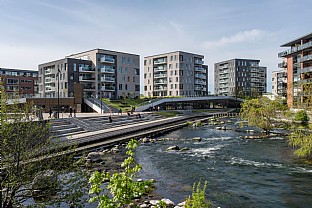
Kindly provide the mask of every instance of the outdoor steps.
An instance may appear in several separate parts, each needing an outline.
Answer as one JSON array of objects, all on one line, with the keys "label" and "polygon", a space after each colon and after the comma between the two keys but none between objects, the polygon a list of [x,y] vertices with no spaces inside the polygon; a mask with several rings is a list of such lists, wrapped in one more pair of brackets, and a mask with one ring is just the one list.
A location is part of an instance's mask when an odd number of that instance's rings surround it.
[{"label": "outdoor steps", "polygon": [[68,123],[70,124],[60,125],[54,126],[54,125],[50,127],[50,131],[52,131],[52,132],[65,129],[77,127],[76,126],[75,124]]},{"label": "outdoor steps", "polygon": [[84,131],[83,128],[79,127],[75,126],[77,127],[70,127],[65,129],[61,129],[56,131],[51,131],[51,133],[55,134],[53,135],[61,136],[65,135],[69,133],[74,133]]}]

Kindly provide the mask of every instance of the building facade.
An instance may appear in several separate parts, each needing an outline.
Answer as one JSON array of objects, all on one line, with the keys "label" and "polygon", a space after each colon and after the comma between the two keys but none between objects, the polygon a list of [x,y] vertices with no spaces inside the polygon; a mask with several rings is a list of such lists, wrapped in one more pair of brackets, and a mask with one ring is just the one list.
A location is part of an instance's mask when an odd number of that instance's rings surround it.
[{"label": "building facade", "polygon": [[150,56],[144,58],[144,95],[149,97],[172,96],[201,96],[208,95],[208,66],[203,63],[204,56],[202,55],[179,51]]},{"label": "building facade", "polygon": [[283,66],[287,72],[287,103],[289,107],[300,107],[311,106],[312,78],[312,33],[309,34],[284,44],[280,47],[288,47],[290,48],[278,54],[278,57],[283,59],[283,62],[279,64]]},{"label": "building facade", "polygon": [[103,97],[115,99],[126,97],[135,97],[139,96],[140,90],[140,72],[139,55],[125,53],[100,49],[95,49],[67,56],[63,59],[39,65],[39,93],[43,96],[48,96],[56,97],[59,88],[60,96],[63,97],[70,97],[74,94],[73,90],[74,83],[80,83],[83,87],[83,97]]},{"label": "building facade", "polygon": [[282,98],[286,98],[287,96],[287,72],[286,72],[282,70],[280,71],[273,71],[272,74],[272,94],[276,96],[278,96]]},{"label": "building facade", "polygon": [[214,91],[215,95],[240,96],[244,97],[247,96],[256,96],[265,93],[267,90],[267,68],[259,66],[260,60],[246,59],[233,59],[217,63],[214,64]]},{"label": "building facade", "polygon": [[7,95],[11,98],[14,94],[15,95],[23,97],[31,97],[38,93],[38,73],[37,71],[27,70],[14,69],[0,68],[0,77]]}]

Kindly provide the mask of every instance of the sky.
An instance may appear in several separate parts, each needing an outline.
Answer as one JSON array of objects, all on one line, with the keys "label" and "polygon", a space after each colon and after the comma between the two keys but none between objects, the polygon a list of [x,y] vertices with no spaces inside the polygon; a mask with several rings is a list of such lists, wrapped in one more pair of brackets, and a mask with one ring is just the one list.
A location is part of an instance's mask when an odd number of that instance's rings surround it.
[{"label": "sky", "polygon": [[271,92],[271,72],[278,70],[277,65],[282,60],[277,57],[278,52],[288,49],[280,47],[282,44],[312,32],[311,17],[312,0],[306,0],[153,0],[0,0],[0,68],[27,69],[37,70],[39,64],[63,58],[68,55],[96,48],[139,54],[141,61],[141,82],[143,86],[143,57],[173,51],[183,51],[205,55],[204,61],[209,67],[209,89],[213,94],[214,63],[235,58],[260,59],[260,65],[268,67],[268,91]]}]

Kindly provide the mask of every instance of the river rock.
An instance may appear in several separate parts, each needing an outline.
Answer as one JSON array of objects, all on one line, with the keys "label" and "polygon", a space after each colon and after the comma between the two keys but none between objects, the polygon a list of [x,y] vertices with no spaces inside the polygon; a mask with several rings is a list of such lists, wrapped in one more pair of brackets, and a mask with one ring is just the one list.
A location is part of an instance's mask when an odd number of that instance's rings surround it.
[{"label": "river rock", "polygon": [[159,205],[160,200],[151,200],[148,202],[152,205],[157,206],[158,203]]},{"label": "river rock", "polygon": [[175,206],[175,203],[169,199],[163,198],[165,199],[161,199],[161,201],[165,203],[167,207],[171,207]]},{"label": "river rock", "polygon": [[150,141],[150,139],[145,137],[145,138],[142,139],[142,143],[149,143]]},{"label": "river rock", "polygon": [[166,149],[168,151],[175,150],[179,150],[181,149],[177,146],[171,146]]},{"label": "river rock", "polygon": [[221,129],[222,130],[227,130],[226,126],[222,126]]},{"label": "river rock", "polygon": [[87,161],[94,162],[101,162],[102,160],[101,158],[103,153],[101,152],[91,152],[87,155],[86,159]]},{"label": "river rock", "polygon": [[203,140],[199,137],[195,137],[191,140],[196,141],[201,141]]},{"label": "river rock", "polygon": [[221,130],[221,127],[216,127],[216,130]]},{"label": "river rock", "polygon": [[142,204],[141,203],[140,208],[145,208],[150,207],[146,204]]},{"label": "river rock", "polygon": [[186,151],[190,149],[186,147],[185,147],[184,147],[179,150],[181,151]]}]

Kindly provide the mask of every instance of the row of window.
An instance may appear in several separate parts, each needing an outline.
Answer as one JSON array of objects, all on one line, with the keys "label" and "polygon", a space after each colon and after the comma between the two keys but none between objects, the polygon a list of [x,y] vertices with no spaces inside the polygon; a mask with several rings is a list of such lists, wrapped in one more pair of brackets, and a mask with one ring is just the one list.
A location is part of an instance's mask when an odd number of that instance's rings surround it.
[{"label": "row of window", "polygon": [[4,74],[2,75],[13,76],[17,76],[32,77],[38,77],[38,73],[36,72],[27,72],[11,71],[4,71],[0,70],[0,75]]},{"label": "row of window", "polygon": [[[6,90],[11,91],[19,91],[19,87],[20,86],[6,86]],[[20,87],[21,90],[32,90],[32,87],[30,86],[22,86],[24,87]]]}]

